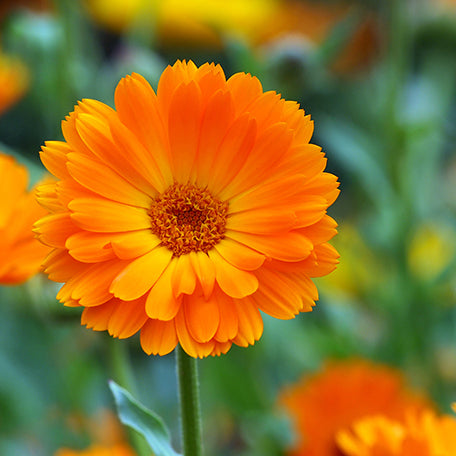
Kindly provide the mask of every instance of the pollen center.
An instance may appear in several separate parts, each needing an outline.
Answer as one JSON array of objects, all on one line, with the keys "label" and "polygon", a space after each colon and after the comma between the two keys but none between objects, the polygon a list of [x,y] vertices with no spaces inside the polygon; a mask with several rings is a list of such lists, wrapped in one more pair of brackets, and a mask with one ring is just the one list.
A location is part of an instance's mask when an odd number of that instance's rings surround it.
[{"label": "pollen center", "polygon": [[206,189],[202,189],[190,184],[181,184],[175,183],[159,196],[153,200],[149,213],[152,220],[152,232],[160,238],[164,246],[173,251],[175,257],[195,251],[207,252],[224,237],[228,206],[228,202],[222,202],[214,198]]}]

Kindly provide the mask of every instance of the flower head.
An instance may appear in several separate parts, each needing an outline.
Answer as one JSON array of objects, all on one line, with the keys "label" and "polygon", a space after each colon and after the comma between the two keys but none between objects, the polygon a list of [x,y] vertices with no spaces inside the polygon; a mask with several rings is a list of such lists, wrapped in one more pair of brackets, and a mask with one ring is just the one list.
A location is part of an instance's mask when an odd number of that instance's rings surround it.
[{"label": "flower head", "polygon": [[456,454],[456,419],[450,415],[438,416],[434,411],[426,410],[419,413],[415,410],[407,414],[403,422],[399,422],[381,415],[369,417],[356,422],[347,430],[339,431],[336,438],[343,456],[451,456]]},{"label": "flower head", "polygon": [[331,362],[320,372],[305,378],[297,384],[286,389],[281,396],[281,402],[291,417],[297,436],[296,446],[287,453],[294,456],[341,456],[336,444],[336,432],[349,426],[355,421],[367,416],[382,414],[386,417],[399,420],[403,419],[407,410],[422,410],[427,404],[427,400],[408,390],[400,373],[392,368],[367,361],[354,359],[347,361]]},{"label": "flower head", "polygon": [[32,230],[34,222],[47,213],[35,200],[34,190],[27,191],[28,180],[28,173],[26,168],[15,161],[11,156],[0,153],[0,280],[0,284],[13,285],[24,282],[33,275],[39,272],[42,262],[50,249],[36,240]]},{"label": "flower head", "polygon": [[60,180],[40,194],[39,200],[52,213],[35,224],[40,240],[55,248],[44,265],[51,280],[65,283],[56,297],[68,306],[83,306],[82,323],[96,330],[107,330],[115,337],[126,338],[140,330],[144,352],[163,355],[173,350],[178,342],[190,356],[201,357],[228,352],[232,344],[247,346],[260,338],[263,328],[261,310],[277,318],[288,319],[302,312],[311,310],[318,296],[311,278],[327,274],[336,267],[338,254],[327,242],[336,232],[336,223],[325,212],[338,195],[337,177],[324,172],[326,161],[320,148],[309,143],[314,125],[295,102],[286,101],[273,91],[264,93],[258,79],[240,72],[227,80],[220,65],[206,64],[198,68],[192,62],[178,62],[164,71],[156,93],[141,76],[134,74],[121,80],[115,92],[116,110],[94,100],[83,100],[62,124],[65,142],[47,142],[41,153],[43,164]]}]

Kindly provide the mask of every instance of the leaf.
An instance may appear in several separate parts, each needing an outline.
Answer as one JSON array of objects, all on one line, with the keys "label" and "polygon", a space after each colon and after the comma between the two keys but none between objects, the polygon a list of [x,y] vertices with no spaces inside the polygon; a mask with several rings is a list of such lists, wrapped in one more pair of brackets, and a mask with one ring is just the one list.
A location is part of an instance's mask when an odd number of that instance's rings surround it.
[{"label": "leaf", "polygon": [[149,410],[139,402],[127,391],[111,380],[109,385],[114,397],[118,412],[119,417],[122,423],[140,433],[146,440],[156,456],[180,456],[180,454],[174,451],[171,445],[169,432],[161,418],[153,412]]}]

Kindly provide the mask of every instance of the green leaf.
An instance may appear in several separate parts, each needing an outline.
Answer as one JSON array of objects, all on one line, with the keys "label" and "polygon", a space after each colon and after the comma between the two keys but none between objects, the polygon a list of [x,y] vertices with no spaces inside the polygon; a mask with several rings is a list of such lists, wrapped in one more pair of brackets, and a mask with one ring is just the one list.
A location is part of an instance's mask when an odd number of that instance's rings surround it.
[{"label": "green leaf", "polygon": [[180,454],[174,451],[171,445],[169,432],[161,418],[153,412],[149,410],[139,402],[127,391],[111,380],[109,385],[115,400],[119,417],[122,423],[140,433],[147,441],[156,456],[180,456]]}]

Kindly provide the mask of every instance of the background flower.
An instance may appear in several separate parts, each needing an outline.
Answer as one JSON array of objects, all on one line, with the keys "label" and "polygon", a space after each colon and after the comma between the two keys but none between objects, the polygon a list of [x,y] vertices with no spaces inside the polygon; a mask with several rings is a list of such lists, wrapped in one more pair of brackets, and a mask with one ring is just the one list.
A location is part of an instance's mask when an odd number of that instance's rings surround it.
[{"label": "background flower", "polygon": [[286,453],[292,455],[337,456],[336,432],[349,426],[355,421],[372,415],[381,414],[389,418],[402,421],[409,410],[422,410],[427,404],[427,400],[414,392],[406,384],[400,372],[390,367],[360,359],[328,362],[320,372],[303,377],[297,384],[286,387],[280,397],[280,402],[289,414],[296,433],[295,445]]},{"label": "background flower", "polygon": [[41,265],[50,249],[36,240],[32,230],[33,223],[47,212],[35,201],[34,189],[28,192],[28,172],[26,167],[17,163],[13,157],[0,153],[0,178],[1,182],[0,189],[0,249],[2,253],[0,257],[0,284],[11,285],[21,283],[40,271]]},{"label": "background flower", "polygon": [[354,423],[349,430],[340,431],[337,435],[337,441],[342,453],[347,456],[371,456],[379,454],[387,456],[450,456],[456,452],[456,420],[451,416],[437,416],[434,411],[424,410],[419,413],[412,411],[406,415],[405,420],[400,422],[380,416],[375,416],[363,419]]},{"label": "background flower", "polygon": [[16,58],[3,54],[0,50],[0,115],[16,102],[24,95],[29,83],[29,74],[25,65]]}]

